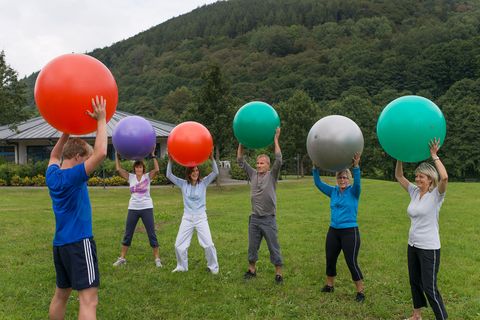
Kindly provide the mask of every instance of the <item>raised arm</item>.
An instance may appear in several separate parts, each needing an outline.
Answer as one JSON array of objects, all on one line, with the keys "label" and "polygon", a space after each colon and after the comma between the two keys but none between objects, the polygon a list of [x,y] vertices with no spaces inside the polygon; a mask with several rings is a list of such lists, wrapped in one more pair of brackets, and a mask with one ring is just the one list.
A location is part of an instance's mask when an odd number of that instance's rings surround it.
[{"label": "raised arm", "polygon": [[115,152],[115,160],[116,170],[122,178],[127,179],[128,181],[129,176],[128,172],[121,166],[121,162],[120,161],[118,152]]},{"label": "raised arm", "polygon": [[169,159],[166,171],[166,176],[171,182],[180,187],[187,181],[179,178],[174,175],[172,171],[172,163],[170,157]]},{"label": "raised arm", "polygon": [[217,177],[219,173],[219,170],[216,162],[213,155],[213,150],[211,155],[212,167],[212,172],[204,178],[204,180],[207,185],[211,183]]},{"label": "raised arm", "polygon": [[448,181],[448,175],[446,169],[437,154],[439,148],[440,140],[441,139],[434,139],[429,143],[431,156],[437,170],[439,174],[439,178],[438,189],[439,193],[441,194],[445,193],[447,187]]},{"label": "raised arm", "polygon": [[92,98],[92,102],[93,112],[86,111],[88,115],[97,120],[97,129],[95,142],[93,150],[93,154],[85,161],[85,170],[87,175],[90,175],[95,169],[103,161],[107,154],[108,139],[107,135],[106,126],[106,106],[107,102],[102,96],[100,97],[96,96],[96,99]]},{"label": "raised arm", "polygon": [[159,166],[158,161],[155,154],[155,147],[151,154],[152,160],[153,158],[154,169],[153,169],[149,172],[149,176],[151,180],[152,180],[159,171]]},{"label": "raised arm", "polygon": [[410,183],[404,176],[403,169],[403,164],[401,161],[397,160],[395,170],[395,177],[396,179],[403,188],[408,192],[408,187]]},{"label": "raised arm", "polygon": [[255,169],[254,169],[245,161],[244,156],[244,148],[242,144],[239,144],[237,151],[237,163],[241,169],[242,168],[245,171],[249,178],[250,180],[251,175],[254,173]]},{"label": "raised arm", "polygon": [[322,181],[319,174],[319,171],[315,166],[312,170],[312,175],[314,179],[314,183],[317,188],[323,193],[330,198],[332,193],[335,188],[327,184]]},{"label": "raised arm", "polygon": [[354,181],[352,188],[352,191],[354,195],[358,198],[359,198],[361,190],[361,175],[359,163],[360,162],[361,154],[357,151],[354,155],[352,162],[353,162],[353,170],[352,168]]},{"label": "raised arm", "polygon": [[274,138],[274,150],[275,154],[280,153],[281,153],[281,150],[279,142],[279,138],[281,130],[280,127],[277,127]]},{"label": "raised arm", "polygon": [[63,148],[69,138],[69,134],[63,133],[62,134],[62,135],[55,145],[51,152],[49,161],[48,166],[52,164],[56,164],[60,165],[62,157]]}]

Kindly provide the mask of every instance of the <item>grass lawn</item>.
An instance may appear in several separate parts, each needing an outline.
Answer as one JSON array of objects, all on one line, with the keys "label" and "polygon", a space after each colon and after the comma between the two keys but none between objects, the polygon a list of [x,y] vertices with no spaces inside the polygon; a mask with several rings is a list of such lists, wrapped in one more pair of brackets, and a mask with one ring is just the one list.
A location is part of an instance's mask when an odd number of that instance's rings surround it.
[{"label": "grass lawn", "polygon": [[[248,185],[210,187],[207,194],[209,223],[218,254],[220,273],[216,276],[207,273],[203,251],[194,235],[189,252],[189,272],[171,274],[176,264],[173,247],[183,211],[180,189],[168,187],[151,188],[163,269],[156,269],[146,234],[140,221],[124,267],[113,268],[112,264],[119,255],[129,197],[128,188],[89,188],[93,211],[93,228],[97,245],[101,278],[98,313],[99,319],[270,319],[304,318],[309,319],[402,319],[410,315],[412,307],[408,279],[406,255],[409,221],[406,212],[410,197],[397,183],[363,179],[358,221],[362,239],[359,263],[365,278],[366,302],[360,305],[354,301],[355,290],[343,257],[339,259],[335,294],[320,293],[325,277],[325,237],[329,224],[329,199],[316,190],[311,179],[281,181],[277,189],[279,238],[285,263],[283,285],[276,285],[265,241],[261,245],[257,279],[245,282],[242,277],[247,268],[247,228],[250,205]],[[51,249],[54,230],[54,218],[47,189],[17,188],[1,188],[0,196],[0,319],[47,319],[48,307],[55,288],[55,277]],[[440,215],[440,230],[442,244],[439,287],[451,319],[480,319],[480,184],[466,183],[450,183]],[[78,297],[75,292],[68,303],[67,319],[77,319]],[[433,313],[429,309],[424,311],[424,319],[433,319]]]}]

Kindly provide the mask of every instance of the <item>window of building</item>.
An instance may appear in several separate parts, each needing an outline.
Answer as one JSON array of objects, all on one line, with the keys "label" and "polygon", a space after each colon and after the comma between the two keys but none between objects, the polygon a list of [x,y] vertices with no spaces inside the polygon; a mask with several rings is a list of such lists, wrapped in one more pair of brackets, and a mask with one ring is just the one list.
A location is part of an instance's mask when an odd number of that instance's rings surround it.
[{"label": "window of building", "polygon": [[54,146],[52,145],[46,145],[44,146],[27,146],[27,162],[34,162],[49,159],[50,155],[51,152]]},{"label": "window of building", "polygon": [[15,147],[13,146],[0,146],[0,158],[5,161],[8,162],[15,162]]}]

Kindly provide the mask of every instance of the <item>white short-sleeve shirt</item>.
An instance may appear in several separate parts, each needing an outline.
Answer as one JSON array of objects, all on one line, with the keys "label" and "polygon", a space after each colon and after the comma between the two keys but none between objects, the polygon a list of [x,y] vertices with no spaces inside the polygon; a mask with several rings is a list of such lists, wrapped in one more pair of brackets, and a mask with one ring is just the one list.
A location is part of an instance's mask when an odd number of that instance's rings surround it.
[{"label": "white short-sleeve shirt", "polygon": [[141,210],[146,209],[153,208],[153,202],[150,196],[150,178],[149,173],[143,174],[139,182],[135,174],[129,173],[129,181],[131,196],[129,203],[128,209],[133,210]]},{"label": "white short-sleeve shirt", "polygon": [[407,209],[407,212],[411,220],[411,224],[408,241],[409,245],[422,249],[433,250],[439,249],[441,248],[439,233],[439,212],[445,197],[445,193],[440,194],[437,187],[431,191],[424,194],[420,200],[420,189],[411,182],[408,187],[408,191],[411,197],[411,201]]}]

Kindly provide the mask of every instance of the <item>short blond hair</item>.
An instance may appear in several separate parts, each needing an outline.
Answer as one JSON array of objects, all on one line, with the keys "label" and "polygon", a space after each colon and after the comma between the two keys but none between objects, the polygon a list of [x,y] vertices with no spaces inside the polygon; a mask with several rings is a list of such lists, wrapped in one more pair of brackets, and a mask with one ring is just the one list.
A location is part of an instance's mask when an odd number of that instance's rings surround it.
[{"label": "short blond hair", "polygon": [[91,154],[93,151],[92,147],[85,141],[79,138],[70,138],[66,143],[63,148],[63,152],[62,154],[64,159],[70,159],[74,158],[77,154],[83,157]]},{"label": "short blond hair", "polygon": [[352,181],[352,175],[350,170],[349,169],[346,169],[336,172],[336,178],[337,178],[344,173],[346,174],[350,181],[351,179]]},{"label": "short blond hair", "polygon": [[434,166],[428,163],[424,162],[423,162],[416,168],[415,173],[416,174],[423,174],[429,177],[431,181],[431,185],[429,187],[429,191],[431,191],[435,188],[437,187],[439,178],[438,173]]},{"label": "short blond hair", "polygon": [[269,166],[270,164],[270,157],[268,155],[264,154],[261,154],[257,156],[256,160],[258,161],[258,159],[263,158],[265,158],[267,163],[268,163]]}]

